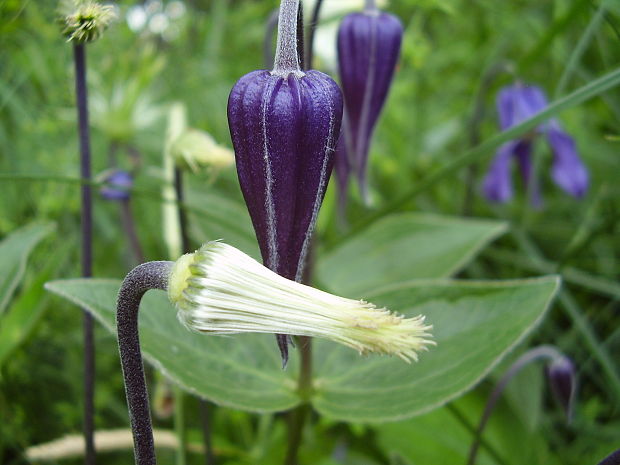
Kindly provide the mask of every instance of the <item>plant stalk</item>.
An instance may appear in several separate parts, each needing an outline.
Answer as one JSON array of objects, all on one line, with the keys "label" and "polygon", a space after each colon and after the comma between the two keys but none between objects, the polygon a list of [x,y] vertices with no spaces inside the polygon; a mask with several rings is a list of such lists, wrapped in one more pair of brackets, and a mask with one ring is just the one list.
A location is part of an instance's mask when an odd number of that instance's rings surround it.
[{"label": "plant stalk", "polygon": [[143,296],[150,289],[167,290],[169,276],[173,263],[168,261],[147,262],[133,269],[125,278],[120,289],[117,302],[117,326],[119,349],[125,386],[125,390],[134,442],[134,453],[136,465],[156,465],[156,460],[148,395],[141,353],[138,328],[138,315],[140,303]]},{"label": "plant stalk", "polygon": [[[74,53],[76,101],[78,116],[78,125],[80,156],[80,177],[86,182],[81,185],[81,269],[83,277],[92,277],[92,189],[89,183],[92,179],[91,172],[91,157],[86,78],[86,53],[84,44],[75,44],[73,49]],[[84,368],[84,410],[83,414],[85,449],[85,465],[95,465],[94,428],[94,399],[95,365],[94,328],[92,317],[88,312],[83,311]]]},{"label": "plant stalk", "polygon": [[510,367],[497,384],[488,399],[481,418],[475,433],[475,436],[470,449],[467,465],[474,465],[481,440],[481,436],[484,429],[498,400],[508,384],[524,367],[537,360],[544,359],[552,360],[563,357],[558,350],[551,346],[540,346],[526,352],[516,361]]},{"label": "plant stalk", "polygon": [[[303,428],[310,409],[309,404],[305,401],[291,412],[289,422],[289,433],[286,457],[284,463],[286,465],[298,465],[298,452],[302,441],[303,433]],[[298,390],[302,399],[306,399],[310,397],[312,386],[312,338],[301,335],[298,339],[301,360],[298,381]]]},{"label": "plant stalk", "polygon": [[308,38],[307,43],[306,57],[305,61],[308,69],[313,69],[314,47],[314,39],[320,16],[320,11],[324,0],[316,0],[311,19],[309,26]]},{"label": "plant stalk", "polygon": [[137,263],[143,263],[145,259],[141,245],[136,231],[135,222],[132,213],[129,199],[125,199],[120,201],[121,221],[135,259]]}]

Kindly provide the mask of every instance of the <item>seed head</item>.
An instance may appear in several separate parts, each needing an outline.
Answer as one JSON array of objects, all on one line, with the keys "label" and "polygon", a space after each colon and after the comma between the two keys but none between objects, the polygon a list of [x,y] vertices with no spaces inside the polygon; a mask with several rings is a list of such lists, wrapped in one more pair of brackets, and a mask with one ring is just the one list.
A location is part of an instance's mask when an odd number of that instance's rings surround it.
[{"label": "seed head", "polygon": [[116,17],[116,13],[112,5],[104,5],[98,2],[90,0],[65,0],[61,5],[61,16],[60,20],[63,35],[67,37],[69,41],[74,41],[78,43],[87,43],[99,39],[104,31]]}]

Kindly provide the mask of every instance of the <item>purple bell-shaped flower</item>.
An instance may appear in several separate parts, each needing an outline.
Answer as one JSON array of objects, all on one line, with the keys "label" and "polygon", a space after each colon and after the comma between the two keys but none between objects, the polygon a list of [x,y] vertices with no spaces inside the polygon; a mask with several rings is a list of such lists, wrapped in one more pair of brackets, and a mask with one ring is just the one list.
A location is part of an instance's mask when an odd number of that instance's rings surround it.
[{"label": "purple bell-shaped flower", "polygon": [[358,179],[362,197],[367,200],[367,164],[371,137],[382,108],[385,102],[399,56],[403,32],[400,20],[392,15],[378,10],[372,1],[368,1],[364,12],[348,14],[343,20],[339,28],[337,46],[340,77],[344,95],[346,119],[343,132],[346,139],[346,149],[350,163]]},{"label": "purple bell-shaped flower", "polygon": [[[316,70],[302,71],[299,64],[296,39],[296,22],[299,0],[281,0],[276,58],[273,71],[254,71],[241,78],[231,91],[228,106],[228,118],[236,159],[236,166],[241,187],[256,233],[264,263],[268,268],[289,279],[301,280],[305,261],[314,227],[333,166],[333,155],[340,132],[343,102],[340,87],[328,76]],[[286,359],[286,341],[282,335],[278,340],[284,359]]]},{"label": "purple bell-shaped flower", "polygon": [[[499,148],[486,176],[483,185],[484,194],[492,202],[505,202],[511,199],[513,195],[511,176],[512,158],[516,159],[525,185],[530,189],[532,202],[536,206],[541,204],[540,190],[537,181],[534,177],[532,159],[532,145],[536,136],[544,134],[554,154],[551,175],[554,182],[567,193],[578,198],[584,196],[588,188],[588,171],[578,155],[574,141],[561,127],[557,119],[553,119],[538,126],[534,132],[519,139],[507,142]],[[529,86],[518,83],[512,86],[503,88],[498,95],[497,106],[501,129],[506,130],[537,114],[549,105],[544,93],[538,86]]]}]

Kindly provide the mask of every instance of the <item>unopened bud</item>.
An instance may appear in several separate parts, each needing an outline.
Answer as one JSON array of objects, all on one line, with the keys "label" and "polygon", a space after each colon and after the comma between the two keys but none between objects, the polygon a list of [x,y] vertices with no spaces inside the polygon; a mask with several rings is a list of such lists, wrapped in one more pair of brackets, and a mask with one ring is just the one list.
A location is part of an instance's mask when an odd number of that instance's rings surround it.
[{"label": "unopened bud", "polygon": [[171,144],[170,152],[178,165],[189,168],[195,172],[204,167],[217,170],[231,166],[234,161],[234,155],[233,151],[216,143],[209,133],[195,129],[187,129]]},{"label": "unopened bud", "polygon": [[571,360],[567,357],[563,356],[559,356],[554,358],[547,367],[547,375],[552,391],[565,412],[569,423],[571,421],[576,387],[575,374],[575,367]]}]

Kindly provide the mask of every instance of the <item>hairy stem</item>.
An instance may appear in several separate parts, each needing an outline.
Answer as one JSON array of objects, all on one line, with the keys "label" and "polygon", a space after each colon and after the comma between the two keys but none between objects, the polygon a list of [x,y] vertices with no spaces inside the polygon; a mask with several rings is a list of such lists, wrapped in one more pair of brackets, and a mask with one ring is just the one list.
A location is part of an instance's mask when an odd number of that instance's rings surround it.
[{"label": "hairy stem", "polygon": [[134,448],[135,464],[140,465],[154,465],[156,461],[148,395],[141,353],[138,329],[138,315],[140,303],[143,296],[149,289],[157,289],[166,290],[168,285],[168,278],[174,262],[158,261],[145,263],[133,269],[126,277],[119,292],[117,303],[117,327],[119,348],[127,401],[134,442]]},{"label": "hairy stem", "polygon": [[552,360],[563,356],[558,350],[551,346],[541,346],[530,350],[525,353],[516,361],[512,365],[502,377],[495,387],[488,399],[480,421],[472,444],[470,450],[467,465],[474,465],[480,443],[482,433],[487,423],[496,404],[507,385],[515,375],[517,375],[524,367],[537,360],[542,359]]},{"label": "hairy stem", "polygon": [[285,77],[292,73],[301,74],[297,44],[298,36],[297,30],[298,20],[299,0],[281,0],[281,3],[278,22],[278,34],[273,74]]},{"label": "hairy stem", "polygon": [[[80,154],[80,173],[82,180],[89,181],[81,185],[81,265],[83,277],[92,277],[92,192],[90,183],[91,179],[91,157],[86,78],[86,56],[84,44],[75,44],[74,48],[75,82]],[[95,465],[94,428],[94,393],[95,363],[94,330],[92,316],[84,310],[83,334],[84,344],[84,411],[83,415],[85,447],[85,465]]]}]

